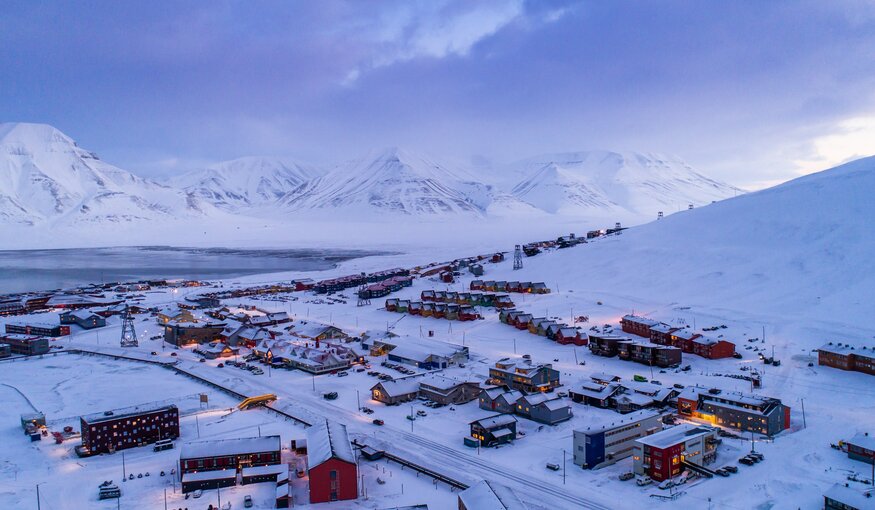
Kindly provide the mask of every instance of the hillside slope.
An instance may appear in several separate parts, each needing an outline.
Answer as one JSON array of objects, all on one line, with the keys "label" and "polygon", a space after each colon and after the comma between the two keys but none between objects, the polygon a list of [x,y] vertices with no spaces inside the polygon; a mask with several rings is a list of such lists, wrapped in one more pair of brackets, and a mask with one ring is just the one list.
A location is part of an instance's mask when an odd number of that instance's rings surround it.
[{"label": "hillside slope", "polygon": [[873,312],[872,291],[875,287],[875,205],[870,193],[875,187],[875,156],[797,179],[778,186],[681,213],[625,231],[619,236],[599,240],[582,248],[527,260],[526,270],[542,279],[549,277],[584,288],[623,292],[656,302],[672,302],[751,310],[758,309],[791,317],[816,316],[825,320],[856,322],[857,314]]}]

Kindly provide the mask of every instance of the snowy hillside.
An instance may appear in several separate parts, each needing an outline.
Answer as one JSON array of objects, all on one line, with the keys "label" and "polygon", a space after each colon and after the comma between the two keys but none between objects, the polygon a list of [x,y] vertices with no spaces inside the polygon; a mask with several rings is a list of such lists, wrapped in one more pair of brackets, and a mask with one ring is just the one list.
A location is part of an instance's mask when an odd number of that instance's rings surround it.
[{"label": "snowy hillside", "polygon": [[222,208],[233,211],[272,204],[304,183],[321,175],[321,169],[296,163],[287,163],[277,158],[259,157],[246,157],[216,164],[207,168],[190,172],[170,179],[168,184],[181,189],[194,196]]},{"label": "snowy hillside", "polygon": [[81,148],[70,138],[51,126],[39,124],[8,123],[0,125],[0,219],[6,223],[31,225],[48,222],[64,224],[79,223],[113,223],[166,218],[195,217],[205,214],[204,205],[183,192],[134,175],[100,160],[97,155]]},{"label": "snowy hillside", "polygon": [[506,179],[516,182],[511,191],[515,197],[549,213],[579,216],[608,211],[651,219],[661,210],[666,214],[687,208],[689,204],[702,205],[734,196],[742,191],[727,184],[705,177],[677,158],[651,154],[594,151],[543,155],[510,165],[505,171]]},{"label": "snowy hillside", "polygon": [[318,210],[342,210],[360,214],[438,216],[459,214],[481,216],[490,199],[489,187],[468,176],[461,169],[453,168],[421,155],[393,148],[371,154],[364,158],[342,166],[320,178],[308,182],[282,199],[281,204],[295,211]]},{"label": "snowy hillside", "polygon": [[775,187],[673,215],[662,220],[628,230],[619,236],[601,240],[581,250],[562,251],[551,259],[531,259],[530,268],[549,262],[551,268],[560,268],[563,280],[587,282],[587,287],[605,289],[634,289],[637,296],[663,302],[676,302],[691,305],[706,303],[714,306],[776,312],[788,317],[815,315],[828,320],[853,322],[853,315],[871,309],[871,296],[875,281],[875,204],[870,191],[875,188],[875,156],[791,181]]}]

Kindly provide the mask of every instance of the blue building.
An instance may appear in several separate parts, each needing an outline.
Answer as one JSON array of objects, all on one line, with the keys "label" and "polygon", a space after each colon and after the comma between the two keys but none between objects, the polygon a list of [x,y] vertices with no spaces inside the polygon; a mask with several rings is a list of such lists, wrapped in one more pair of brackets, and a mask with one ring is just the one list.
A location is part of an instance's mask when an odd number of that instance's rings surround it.
[{"label": "blue building", "polygon": [[640,438],[661,431],[660,413],[650,410],[644,410],[616,417],[599,425],[573,431],[574,463],[585,469],[590,469],[603,465],[611,464],[632,454],[635,441]]}]

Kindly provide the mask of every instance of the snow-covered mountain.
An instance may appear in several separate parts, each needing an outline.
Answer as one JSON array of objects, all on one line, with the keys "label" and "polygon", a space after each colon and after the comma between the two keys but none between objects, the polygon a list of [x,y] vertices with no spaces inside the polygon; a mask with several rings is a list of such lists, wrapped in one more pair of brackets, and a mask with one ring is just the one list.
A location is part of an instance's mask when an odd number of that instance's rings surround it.
[{"label": "snow-covered mountain", "polygon": [[509,166],[505,171],[506,178],[517,180],[510,192],[517,198],[549,213],[567,215],[587,215],[603,211],[624,212],[634,216],[653,218],[659,210],[668,213],[687,208],[689,204],[702,205],[737,195],[742,190],[702,175],[680,159],[653,154],[592,151],[543,155],[521,161]]},{"label": "snow-covered mountain", "polygon": [[343,165],[323,176],[308,182],[287,194],[280,202],[284,207],[294,211],[343,211],[361,215],[443,216],[457,214],[481,216],[491,200],[491,191],[489,186],[478,181],[459,168],[455,168],[422,155],[394,148],[390,148]]},{"label": "snow-covered mountain", "polygon": [[181,191],[134,175],[100,160],[95,153],[80,148],[72,139],[53,127],[44,124],[0,123],[0,219],[5,222],[21,224],[58,223],[64,224],[81,223],[124,222],[170,218],[198,217],[208,213],[209,207]]},{"label": "snow-covered mountain", "polygon": [[316,167],[295,163],[286,162],[278,158],[262,157],[245,157],[216,164],[201,170],[197,170],[169,179],[168,184],[181,189],[194,196],[226,210],[236,211],[270,205],[308,181],[320,176],[323,172]]}]

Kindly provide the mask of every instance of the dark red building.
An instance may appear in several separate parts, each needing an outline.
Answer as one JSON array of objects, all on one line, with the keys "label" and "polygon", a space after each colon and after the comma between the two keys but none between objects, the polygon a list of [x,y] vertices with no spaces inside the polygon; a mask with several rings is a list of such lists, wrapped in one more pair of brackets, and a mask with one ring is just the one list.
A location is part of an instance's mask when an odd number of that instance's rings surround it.
[{"label": "dark red building", "polygon": [[356,499],[358,495],[358,483],[356,458],[350,443],[345,425],[326,420],[317,423],[307,429],[307,442],[308,468],[310,488],[310,503],[316,503]]},{"label": "dark red building", "polygon": [[871,375],[875,375],[875,347],[857,347],[847,344],[831,342],[823,346],[818,351],[818,365],[827,366],[844,370],[861,372]]},{"label": "dark red building", "polygon": [[660,323],[654,320],[639,316],[633,315],[626,315],[621,320],[621,327],[624,332],[647,338],[651,338],[651,327]]},{"label": "dark red building", "polygon": [[261,437],[243,438],[186,443],[182,446],[180,454],[180,472],[184,474],[205,471],[231,469],[236,471],[245,467],[273,465],[281,463],[281,441],[279,435]]},{"label": "dark red building", "polygon": [[152,443],[162,439],[174,439],[179,437],[179,413],[175,404],[158,407],[135,407],[80,417],[82,446],[81,451],[86,454],[107,453]]},{"label": "dark red building", "polygon": [[15,334],[32,335],[50,337],[55,337],[70,335],[70,326],[67,325],[53,324],[27,323],[19,322],[14,322],[5,324],[5,332],[9,334]]}]

